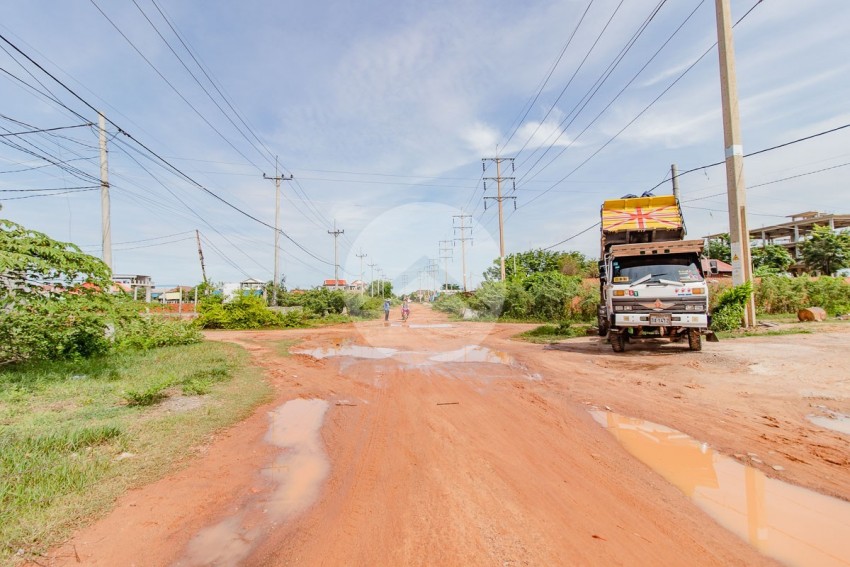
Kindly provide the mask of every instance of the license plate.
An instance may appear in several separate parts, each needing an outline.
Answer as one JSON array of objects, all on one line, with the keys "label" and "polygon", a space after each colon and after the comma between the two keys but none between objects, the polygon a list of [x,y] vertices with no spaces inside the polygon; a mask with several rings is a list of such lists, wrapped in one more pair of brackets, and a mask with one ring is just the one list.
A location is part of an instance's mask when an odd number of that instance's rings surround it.
[{"label": "license plate", "polygon": [[649,321],[650,325],[665,326],[669,326],[672,321],[671,315],[667,314],[660,314],[656,315],[650,314]]}]

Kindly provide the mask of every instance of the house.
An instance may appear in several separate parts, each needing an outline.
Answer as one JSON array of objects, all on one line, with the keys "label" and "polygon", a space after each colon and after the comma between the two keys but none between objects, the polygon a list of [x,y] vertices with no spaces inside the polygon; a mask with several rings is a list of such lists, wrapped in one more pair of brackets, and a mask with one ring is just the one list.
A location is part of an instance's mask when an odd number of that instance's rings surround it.
[{"label": "house", "polygon": [[347,281],[344,279],[324,279],[323,288],[331,290],[347,290]]},{"label": "house", "polygon": [[157,299],[162,303],[167,304],[177,304],[182,302],[184,298],[190,295],[194,288],[190,286],[178,286],[162,292]]},{"label": "house", "polygon": [[702,272],[704,273],[706,278],[731,278],[732,274],[732,266],[722,260],[702,258],[701,261]]},{"label": "house", "polygon": [[351,291],[359,292],[363,292],[366,288],[366,283],[361,280],[355,280],[348,285],[347,289]]},{"label": "house", "polygon": [[239,289],[243,294],[247,292],[254,295],[261,296],[265,296],[265,290],[266,282],[252,278],[250,278],[239,282]]},{"label": "house", "polygon": [[151,276],[145,275],[123,274],[112,274],[112,280],[117,286],[131,294],[135,300],[144,297],[144,301],[151,302],[151,292],[154,286]]}]

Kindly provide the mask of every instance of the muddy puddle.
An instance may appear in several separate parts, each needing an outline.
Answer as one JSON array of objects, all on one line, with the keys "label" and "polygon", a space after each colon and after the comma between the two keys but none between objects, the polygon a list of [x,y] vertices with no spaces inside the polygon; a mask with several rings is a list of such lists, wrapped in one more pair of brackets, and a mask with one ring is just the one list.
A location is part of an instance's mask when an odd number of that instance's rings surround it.
[{"label": "muddy puddle", "polygon": [[748,542],[762,553],[788,565],[801,566],[807,565],[828,566],[850,565],[850,503],[767,477],[759,470],[717,453],[708,446],[678,431],[656,424],[606,411],[590,411],[595,420],[608,429],[627,450],[681,490],[704,511],[720,524]]},{"label": "muddy puddle", "polygon": [[282,449],[275,461],[261,471],[256,486],[250,489],[251,495],[238,505],[238,512],[200,531],[189,543],[182,559],[175,564],[181,566],[229,566],[241,565],[249,557],[255,546],[277,526],[307,509],[314,502],[329,471],[329,463],[319,434],[329,403],[318,399],[294,399],[269,412],[270,425],[264,441]]},{"label": "muddy puddle", "polygon": [[808,415],[807,418],[810,422],[820,427],[842,433],[846,435],[850,435],[850,416],[839,412],[833,411],[821,406],[818,406],[825,415]]}]

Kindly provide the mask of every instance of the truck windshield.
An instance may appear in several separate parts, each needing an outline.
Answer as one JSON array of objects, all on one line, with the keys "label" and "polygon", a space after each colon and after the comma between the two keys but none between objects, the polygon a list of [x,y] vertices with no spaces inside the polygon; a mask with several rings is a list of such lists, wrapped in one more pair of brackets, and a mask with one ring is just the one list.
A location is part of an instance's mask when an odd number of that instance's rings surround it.
[{"label": "truck windshield", "polygon": [[648,256],[618,258],[613,261],[613,283],[632,283],[643,280],[639,283],[655,283],[661,280],[684,283],[693,282],[701,282],[703,279],[697,266],[697,259],[689,255],[671,255],[660,257],[646,257]]}]

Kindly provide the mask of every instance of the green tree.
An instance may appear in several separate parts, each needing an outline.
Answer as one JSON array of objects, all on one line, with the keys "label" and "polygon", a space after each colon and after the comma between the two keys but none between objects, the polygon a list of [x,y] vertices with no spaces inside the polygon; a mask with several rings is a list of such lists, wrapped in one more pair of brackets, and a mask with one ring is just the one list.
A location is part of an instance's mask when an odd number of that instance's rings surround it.
[{"label": "green tree", "polygon": [[787,250],[787,249],[779,245],[765,245],[752,248],[751,254],[755,275],[760,276],[784,273],[795,262]]},{"label": "green tree", "polygon": [[[517,275],[527,277],[532,274],[552,271],[557,272],[561,270],[564,253],[537,249],[528,251],[510,254],[505,258],[506,275],[507,279]],[[487,281],[497,281],[501,279],[500,258],[495,258],[492,266],[485,271],[483,275]]]},{"label": "green tree", "polygon": [[108,290],[111,285],[111,273],[107,265],[99,259],[82,252],[76,245],[55,240],[42,233],[24,227],[6,219],[0,219],[0,301],[4,302],[20,296],[43,295],[52,291],[59,291],[89,283],[100,289]]},{"label": "green tree", "polygon": [[716,259],[727,263],[731,262],[731,252],[730,237],[728,233],[725,233],[716,238],[710,239],[705,252],[710,259]]},{"label": "green tree", "polygon": [[805,264],[812,271],[825,275],[831,275],[838,270],[850,266],[850,233],[843,231],[838,233],[825,226],[815,226],[808,239],[799,246]]}]

